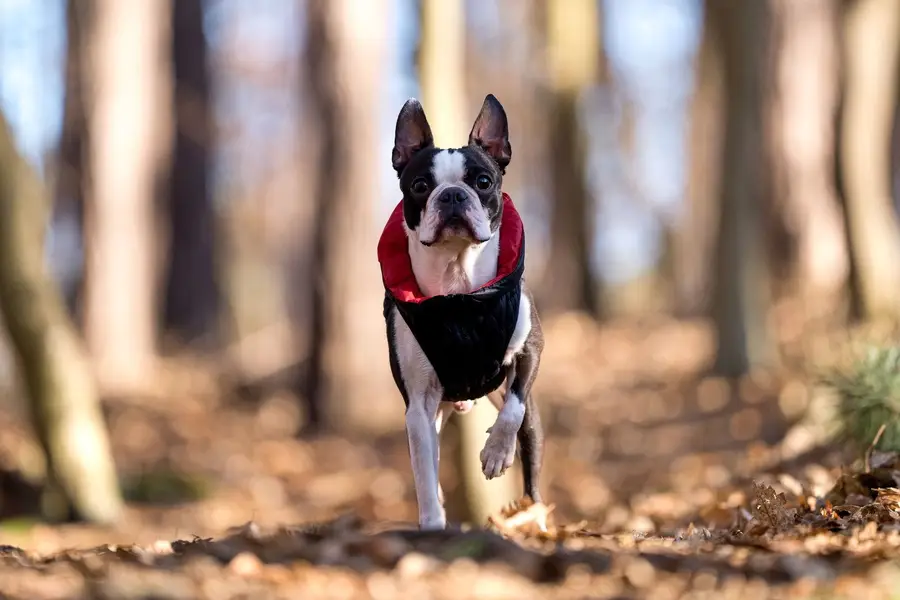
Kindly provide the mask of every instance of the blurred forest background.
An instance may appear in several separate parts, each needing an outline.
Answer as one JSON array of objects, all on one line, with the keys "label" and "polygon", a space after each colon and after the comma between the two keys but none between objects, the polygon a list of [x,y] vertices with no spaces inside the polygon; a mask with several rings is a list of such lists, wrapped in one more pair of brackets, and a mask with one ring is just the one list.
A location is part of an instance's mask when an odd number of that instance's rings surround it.
[{"label": "blurred forest background", "polygon": [[[376,519],[412,521],[415,513],[401,399],[389,375],[375,242],[400,193],[389,160],[396,114],[407,96],[422,99],[440,145],[462,145],[485,93],[495,93],[510,115],[513,158],[504,185],[521,210],[528,234],[527,275],[547,329],[547,349],[537,387],[547,432],[544,488],[561,519],[586,518],[615,528],[655,526],[634,512],[646,494],[679,489],[700,504],[698,486],[721,487],[771,460],[795,457],[819,444],[816,376],[859,327],[892,325],[900,314],[900,189],[897,115],[900,50],[900,2],[893,0],[279,0],[0,0],[0,303],[4,325],[0,350],[0,519],[51,548],[62,534],[26,519],[116,521],[123,537],[140,530],[215,532],[246,521],[300,522],[351,509]],[[441,467],[454,519],[477,511],[478,478],[464,472],[449,459]],[[450,449],[476,433],[462,418],[444,442]],[[502,480],[519,486],[516,472]]]}]

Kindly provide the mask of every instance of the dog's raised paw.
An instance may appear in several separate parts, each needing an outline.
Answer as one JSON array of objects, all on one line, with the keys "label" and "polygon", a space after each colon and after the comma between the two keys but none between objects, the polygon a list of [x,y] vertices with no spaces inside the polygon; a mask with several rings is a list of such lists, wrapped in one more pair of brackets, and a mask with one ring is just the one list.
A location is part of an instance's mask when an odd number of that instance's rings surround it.
[{"label": "dog's raised paw", "polygon": [[514,434],[505,434],[496,429],[490,434],[480,455],[483,473],[488,480],[501,476],[506,470],[512,466],[515,456],[516,442],[516,438]]}]

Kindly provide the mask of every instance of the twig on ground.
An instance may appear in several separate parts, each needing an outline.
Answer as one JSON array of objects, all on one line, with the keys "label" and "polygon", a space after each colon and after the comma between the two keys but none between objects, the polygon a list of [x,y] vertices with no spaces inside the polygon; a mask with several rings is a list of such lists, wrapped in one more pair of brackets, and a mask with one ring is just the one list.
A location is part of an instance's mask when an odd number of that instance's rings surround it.
[{"label": "twig on ground", "polygon": [[865,455],[865,473],[871,473],[871,457],[874,450],[885,431],[886,427],[886,423],[882,423],[868,448],[867,449]]}]

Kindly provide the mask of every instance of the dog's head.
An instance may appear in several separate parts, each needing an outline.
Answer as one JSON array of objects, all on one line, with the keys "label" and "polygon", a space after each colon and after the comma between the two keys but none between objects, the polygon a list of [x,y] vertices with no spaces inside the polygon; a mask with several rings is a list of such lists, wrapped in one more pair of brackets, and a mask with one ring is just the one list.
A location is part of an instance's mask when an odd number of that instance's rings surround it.
[{"label": "dog's head", "polygon": [[426,246],[457,243],[474,244],[487,242],[499,229],[502,213],[502,177],[511,157],[507,118],[503,107],[493,95],[487,95],[469,136],[468,146],[454,149],[435,148],[432,133],[421,104],[415,99],[408,100],[401,110],[397,121],[392,163],[398,175],[403,196],[404,219],[410,235]]}]

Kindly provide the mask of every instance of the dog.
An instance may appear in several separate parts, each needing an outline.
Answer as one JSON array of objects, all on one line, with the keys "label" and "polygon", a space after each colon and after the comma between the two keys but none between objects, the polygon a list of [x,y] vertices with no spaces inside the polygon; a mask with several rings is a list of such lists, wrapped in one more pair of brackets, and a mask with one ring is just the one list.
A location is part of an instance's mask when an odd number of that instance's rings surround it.
[{"label": "dog", "polygon": [[505,109],[493,95],[487,95],[464,148],[437,148],[422,105],[414,98],[406,101],[397,118],[392,161],[403,197],[390,216],[377,246],[385,292],[384,308],[391,372],[406,406],[405,422],[418,508],[418,527],[425,530],[446,528],[446,517],[438,474],[440,430],[452,413],[468,413],[476,399],[488,396],[500,411],[480,454],[482,471],[487,480],[503,475],[513,464],[517,442],[523,469],[525,495],[541,503],[539,484],[544,436],[532,393],[544,343],[534,299],[524,284],[524,226],[509,196],[501,190],[503,177],[512,155]]}]

